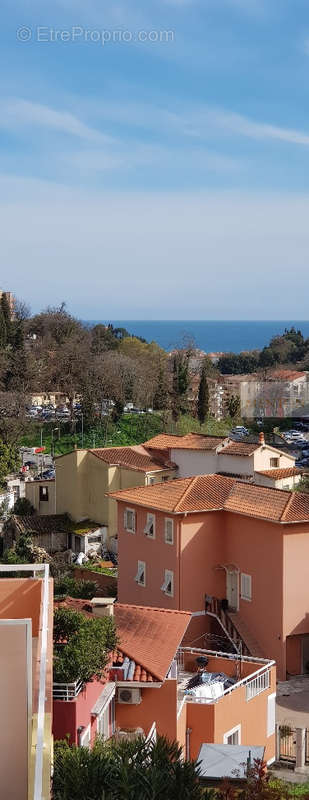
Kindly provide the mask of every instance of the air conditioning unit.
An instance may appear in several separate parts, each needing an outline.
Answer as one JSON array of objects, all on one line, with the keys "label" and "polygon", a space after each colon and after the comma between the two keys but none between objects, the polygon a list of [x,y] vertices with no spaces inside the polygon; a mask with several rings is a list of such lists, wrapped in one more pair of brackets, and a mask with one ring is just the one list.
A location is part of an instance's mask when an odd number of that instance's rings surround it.
[{"label": "air conditioning unit", "polygon": [[118,702],[124,704],[139,704],[141,701],[141,690],[138,688],[122,688],[118,690]]}]

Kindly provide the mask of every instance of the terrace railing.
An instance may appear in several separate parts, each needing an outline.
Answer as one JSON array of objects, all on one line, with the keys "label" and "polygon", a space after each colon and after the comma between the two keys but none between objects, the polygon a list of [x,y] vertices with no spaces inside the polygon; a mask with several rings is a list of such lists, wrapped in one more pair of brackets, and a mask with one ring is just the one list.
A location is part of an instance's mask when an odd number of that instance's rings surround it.
[{"label": "terrace railing", "polygon": [[82,690],[84,685],[83,681],[80,680],[72,683],[61,683],[53,682],[53,700],[71,701],[75,699],[79,694]]}]

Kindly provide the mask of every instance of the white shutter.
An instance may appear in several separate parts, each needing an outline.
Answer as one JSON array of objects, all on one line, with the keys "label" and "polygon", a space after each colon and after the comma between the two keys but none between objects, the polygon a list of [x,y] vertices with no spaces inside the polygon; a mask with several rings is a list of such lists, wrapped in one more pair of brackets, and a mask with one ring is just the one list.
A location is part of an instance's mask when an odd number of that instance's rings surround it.
[{"label": "white shutter", "polygon": [[267,719],[267,737],[274,735],[275,731],[276,713],[276,692],[268,696]]},{"label": "white shutter", "polygon": [[124,528],[127,529],[127,509],[125,509],[124,514]]},{"label": "white shutter", "polygon": [[173,544],[173,520],[166,517],[165,522],[165,542],[171,544]]}]

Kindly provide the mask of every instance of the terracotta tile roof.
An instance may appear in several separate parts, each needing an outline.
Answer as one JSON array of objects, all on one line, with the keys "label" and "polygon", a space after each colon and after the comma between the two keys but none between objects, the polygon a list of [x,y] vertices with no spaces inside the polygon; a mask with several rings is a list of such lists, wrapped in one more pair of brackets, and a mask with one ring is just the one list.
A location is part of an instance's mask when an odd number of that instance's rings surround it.
[{"label": "terracotta tile roof", "polygon": [[[178,611],[115,603],[114,608],[114,615],[119,645],[116,651],[111,654],[113,662],[121,665],[126,657],[136,664],[132,680],[142,682],[159,682],[164,681],[191,619],[191,612]],[[64,601],[55,601],[55,607],[65,607],[80,611],[88,617],[93,617],[91,601],[67,597]]]},{"label": "terracotta tile roof", "polygon": [[282,519],[283,522],[300,522],[309,520],[309,495],[306,493],[297,492],[289,493],[290,497],[285,509]]},{"label": "terracotta tile roof", "polygon": [[210,474],[168,481],[162,484],[157,484],[147,487],[140,487],[109,493],[114,498],[126,502],[173,513],[181,513],[199,511],[209,511],[222,508],[231,488],[235,482],[233,478]]},{"label": "terracotta tile roof", "polygon": [[66,514],[50,515],[37,515],[22,516],[12,515],[10,520],[14,522],[17,529],[22,533],[32,532],[41,533],[64,532],[68,531],[69,519]]},{"label": "terracotta tile roof", "polygon": [[225,503],[225,510],[242,514],[248,516],[259,518],[265,518],[274,521],[280,521],[288,500],[290,493],[270,488],[237,482],[232,488],[230,493]]},{"label": "terracotta tile roof", "polygon": [[287,523],[309,521],[309,494],[291,492],[273,488],[264,487],[216,474],[217,475],[205,475],[171,481],[149,487],[140,487],[111,493],[112,497],[123,502],[169,513],[187,513],[222,510],[241,514],[249,517],[262,518],[274,522]]},{"label": "terracotta tile roof", "polygon": [[143,446],[137,446],[135,447],[120,447],[91,449],[89,452],[109,464],[127,467],[134,470],[144,472],[150,472],[161,471],[165,469],[170,469],[176,466],[167,459],[160,458],[153,454],[148,453]]},{"label": "terracotta tile roof", "polygon": [[232,441],[226,445],[219,451],[218,455],[223,455],[250,456],[262,445],[259,443],[254,443],[240,442]]},{"label": "terracotta tile roof", "polygon": [[[186,612],[116,603],[114,607],[114,611],[117,633],[120,640],[120,648],[123,653],[135,662],[137,668],[135,673],[141,677],[134,677],[134,680],[148,680],[163,681],[166,676],[191,619],[191,612]],[[147,673],[151,676],[146,678]]]},{"label": "terracotta tile roof", "polygon": [[265,476],[275,480],[279,480],[283,478],[291,477],[302,474],[302,469],[294,467],[292,468],[284,468],[272,469],[260,471],[256,471],[257,474]]},{"label": "terracotta tile roof", "polygon": [[275,370],[268,374],[268,379],[276,379],[290,382],[306,376],[307,373],[303,371],[301,372],[294,370],[289,370],[279,369]]},{"label": "terracotta tile roof", "polygon": [[154,448],[161,449],[178,449],[201,450],[212,450],[214,449],[224,442],[227,437],[211,436],[195,433],[190,433],[183,436],[172,435],[168,434],[160,434],[152,439],[144,443],[144,446],[150,449]]}]

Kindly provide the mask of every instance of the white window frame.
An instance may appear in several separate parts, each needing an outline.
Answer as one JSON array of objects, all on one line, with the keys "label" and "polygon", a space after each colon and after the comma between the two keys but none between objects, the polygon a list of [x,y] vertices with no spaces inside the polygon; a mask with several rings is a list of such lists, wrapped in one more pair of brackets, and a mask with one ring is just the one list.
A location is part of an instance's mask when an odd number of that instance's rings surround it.
[{"label": "white window frame", "polygon": [[233,735],[238,734],[238,740],[236,743],[237,745],[241,745],[241,724],[238,725],[231,729],[223,735],[223,744],[228,744],[232,745],[234,743],[228,741],[229,738],[235,736]]},{"label": "white window frame", "polygon": [[[139,586],[145,587],[146,585],[146,563],[142,561],[138,560],[137,565],[137,571],[136,575],[134,579]],[[143,581],[141,581],[141,578],[143,574]]]},{"label": "white window frame", "polygon": [[[246,573],[241,573],[241,599],[251,603],[252,600],[252,576]],[[246,589],[246,584],[249,583],[249,590]]]},{"label": "white window frame", "polygon": [[275,734],[276,726],[276,693],[274,692],[268,696],[267,701],[267,737],[273,736]]},{"label": "white window frame", "polygon": [[[124,512],[124,527],[127,532],[134,534],[136,530],[136,514],[135,510],[130,508],[126,508]],[[128,512],[132,515],[133,527],[128,527]]]},{"label": "white window frame", "polygon": [[[174,572],[170,570],[166,569],[165,568],[164,575],[164,581],[161,587],[161,591],[163,591],[167,597],[174,597]],[[166,591],[170,583],[171,585],[171,591]]]},{"label": "white window frame", "polygon": [[[165,543],[171,545],[175,544],[174,543],[174,520],[171,518],[165,518],[164,523],[164,533]],[[171,524],[171,539],[168,539],[168,532],[167,534],[169,524]]]},{"label": "white window frame", "polygon": [[[79,738],[80,743],[80,747],[86,747],[90,748],[91,742],[91,724],[89,723],[87,727],[80,733]],[[87,744],[84,744],[84,739],[87,738],[88,742]]]},{"label": "white window frame", "polygon": [[[151,513],[147,513],[146,526],[145,524],[144,533],[149,537],[147,538],[155,539],[156,537],[156,518],[155,514]],[[151,526],[153,530],[152,533],[150,532]]]}]

